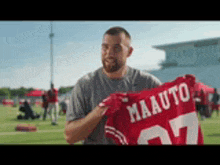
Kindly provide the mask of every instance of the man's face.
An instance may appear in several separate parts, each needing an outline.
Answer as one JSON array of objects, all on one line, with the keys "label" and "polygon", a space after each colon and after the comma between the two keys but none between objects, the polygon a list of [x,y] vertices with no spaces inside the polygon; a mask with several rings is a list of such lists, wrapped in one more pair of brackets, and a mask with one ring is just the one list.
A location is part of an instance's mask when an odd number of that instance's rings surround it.
[{"label": "man's face", "polygon": [[130,42],[129,38],[126,37],[124,33],[121,33],[117,35],[112,35],[106,34],[103,39],[102,44],[102,63],[104,68],[106,72],[110,73],[118,71],[118,70],[126,64],[126,60],[131,54],[133,49],[130,46]]}]

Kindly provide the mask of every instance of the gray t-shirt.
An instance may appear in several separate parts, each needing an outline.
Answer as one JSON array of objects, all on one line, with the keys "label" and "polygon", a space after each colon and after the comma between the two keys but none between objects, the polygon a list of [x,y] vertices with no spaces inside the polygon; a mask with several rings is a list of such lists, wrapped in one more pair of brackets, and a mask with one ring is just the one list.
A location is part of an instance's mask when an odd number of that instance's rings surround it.
[{"label": "gray t-shirt", "polygon": [[[83,118],[100,103],[104,99],[108,97],[111,93],[120,92],[136,91],[140,91],[144,89],[154,88],[157,86],[162,84],[159,79],[149,73],[146,73],[128,66],[127,72],[125,76],[119,80],[111,79],[104,74],[101,67],[95,71],[87,74],[78,80],[73,89],[71,94],[70,101],[67,111],[66,116],[66,121],[71,121]],[[104,125],[107,118],[103,117],[101,121],[90,135],[85,139],[84,144],[111,144],[114,142],[110,139],[107,139],[104,135]]]}]

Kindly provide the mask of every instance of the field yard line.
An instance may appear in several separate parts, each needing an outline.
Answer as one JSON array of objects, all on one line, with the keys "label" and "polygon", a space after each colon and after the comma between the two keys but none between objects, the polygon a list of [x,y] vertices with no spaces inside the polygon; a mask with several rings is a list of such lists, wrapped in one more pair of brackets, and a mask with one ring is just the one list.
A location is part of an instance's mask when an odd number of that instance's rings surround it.
[{"label": "field yard line", "polygon": [[21,134],[34,133],[39,133],[52,132],[64,132],[64,129],[60,129],[58,130],[39,130],[35,132],[18,132],[20,131],[14,132],[2,132],[1,131],[0,136],[3,135],[14,135]]},{"label": "field yard line", "polygon": [[[15,125],[16,126],[18,124],[33,124],[37,126],[44,125],[48,125],[48,122],[43,122],[39,121],[39,123],[24,123],[26,122],[20,123],[0,123],[0,126],[5,125],[3,126],[7,125],[5,126],[10,125],[8,126]],[[36,120],[36,122],[37,122],[37,121]]]}]

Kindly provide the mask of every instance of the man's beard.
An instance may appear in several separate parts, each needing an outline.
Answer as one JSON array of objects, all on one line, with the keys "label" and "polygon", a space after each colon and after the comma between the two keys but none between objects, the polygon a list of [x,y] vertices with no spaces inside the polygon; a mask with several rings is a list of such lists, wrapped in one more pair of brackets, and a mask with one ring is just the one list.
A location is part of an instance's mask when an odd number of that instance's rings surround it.
[{"label": "man's beard", "polygon": [[114,62],[110,63],[111,64],[106,64],[106,60],[102,60],[102,63],[104,68],[106,72],[110,73],[118,71],[124,64],[119,62],[117,59],[114,59]]}]

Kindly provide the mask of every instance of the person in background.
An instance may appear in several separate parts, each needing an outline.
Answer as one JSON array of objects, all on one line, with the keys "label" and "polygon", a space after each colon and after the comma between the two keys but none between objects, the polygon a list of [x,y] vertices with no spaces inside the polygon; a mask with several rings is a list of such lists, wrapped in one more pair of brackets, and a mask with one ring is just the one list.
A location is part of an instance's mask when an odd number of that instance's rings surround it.
[{"label": "person in background", "polygon": [[200,110],[201,119],[204,120],[205,119],[206,107],[208,103],[207,100],[205,91],[202,89],[201,88],[200,96],[201,100],[200,104],[200,108],[199,112]]},{"label": "person in background", "polygon": [[31,119],[35,119],[36,118],[33,112],[33,111],[27,101],[26,99],[24,103],[25,114],[24,119],[29,119],[29,116]]},{"label": "person in background", "polygon": [[200,105],[201,101],[199,91],[195,91],[194,95],[194,99],[197,113],[201,113],[199,112],[200,108],[201,103]]},{"label": "person in background", "polygon": [[59,115],[61,115],[61,111],[63,114],[66,114],[67,107],[69,103],[69,99],[66,97],[60,104],[61,108],[59,112]]},{"label": "person in background", "polygon": [[58,113],[59,109],[58,100],[58,91],[55,87],[54,89],[54,85],[55,84],[51,83],[51,88],[48,92],[48,97],[49,109],[49,113],[50,111],[52,121],[51,122],[52,125],[57,125],[58,123]]},{"label": "person in background", "polygon": [[43,115],[43,120],[46,120],[48,105],[47,96],[48,98],[47,93],[48,92],[44,92],[42,96],[42,101],[43,101],[42,105]]},{"label": "person in background", "polygon": [[211,102],[212,100],[212,113],[215,109],[217,112],[217,116],[219,116],[219,112],[218,105],[219,96],[217,92],[217,90],[215,87],[214,92]]}]

